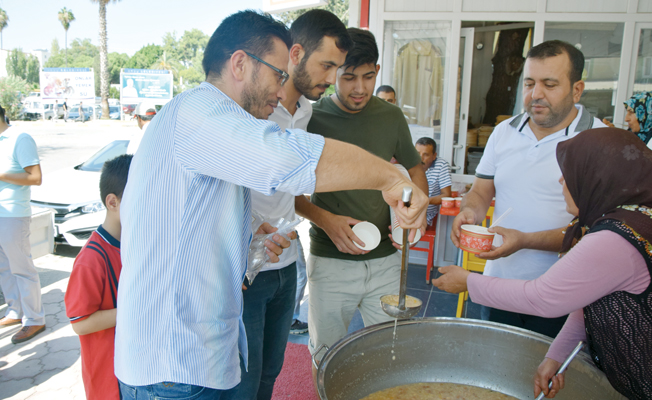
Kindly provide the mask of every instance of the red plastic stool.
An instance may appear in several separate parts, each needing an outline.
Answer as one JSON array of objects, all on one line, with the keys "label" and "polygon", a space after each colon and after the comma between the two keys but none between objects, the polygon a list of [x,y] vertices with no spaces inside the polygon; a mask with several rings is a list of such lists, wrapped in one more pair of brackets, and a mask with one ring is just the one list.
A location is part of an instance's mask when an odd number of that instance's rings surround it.
[{"label": "red plastic stool", "polygon": [[428,242],[428,248],[424,248],[414,247],[410,249],[412,250],[428,252],[426,278],[426,283],[430,283],[430,277],[434,262],[435,242],[437,217],[436,216],[431,225],[427,227],[425,234],[421,236],[419,242]]}]

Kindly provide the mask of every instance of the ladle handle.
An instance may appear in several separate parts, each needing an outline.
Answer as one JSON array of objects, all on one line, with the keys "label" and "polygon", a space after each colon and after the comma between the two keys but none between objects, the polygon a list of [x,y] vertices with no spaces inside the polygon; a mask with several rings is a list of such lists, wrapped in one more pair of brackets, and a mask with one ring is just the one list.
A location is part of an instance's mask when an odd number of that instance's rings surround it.
[{"label": "ladle handle", "polygon": [[[560,367],[555,376],[564,373],[567,368],[575,356],[577,355],[584,345],[584,341],[580,341],[578,345],[576,347],[571,353]],[[545,396],[543,392],[543,390],[538,396],[535,400],[541,400]],[[549,390],[552,386],[552,379],[551,379],[548,385]]]},{"label": "ladle handle", "polygon": [[405,207],[409,208],[411,203],[412,193],[412,188],[410,187],[404,187],[402,195],[402,200],[405,206]]},{"label": "ladle handle", "polygon": [[[403,229],[401,264],[400,284],[399,291],[399,300],[398,307],[400,311],[406,311],[406,291],[407,271],[409,259],[409,246],[410,244],[408,240],[409,233],[409,229]],[[402,200],[406,208],[410,206],[412,195],[412,187],[404,187],[402,195]]]}]

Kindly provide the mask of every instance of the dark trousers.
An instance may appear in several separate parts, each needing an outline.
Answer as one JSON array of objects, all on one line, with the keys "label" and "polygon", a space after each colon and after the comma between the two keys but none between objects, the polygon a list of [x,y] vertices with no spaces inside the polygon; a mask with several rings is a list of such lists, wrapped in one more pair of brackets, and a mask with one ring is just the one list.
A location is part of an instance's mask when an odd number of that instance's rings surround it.
[{"label": "dark trousers", "polygon": [[234,388],[224,393],[223,400],[267,400],[271,399],[275,381],[281,370],[293,314],[295,301],[297,278],[296,262],[278,270],[261,272],[256,276],[252,285],[245,278],[245,285],[248,289],[243,291],[244,304],[243,317],[248,343],[248,371],[245,371],[243,363],[241,359],[241,382]]},{"label": "dark trousers", "polygon": [[513,326],[530,330],[550,337],[555,338],[565,323],[568,315],[556,318],[546,318],[525,314],[515,313],[493,308],[489,308],[490,311],[489,316],[490,321],[501,323]]}]

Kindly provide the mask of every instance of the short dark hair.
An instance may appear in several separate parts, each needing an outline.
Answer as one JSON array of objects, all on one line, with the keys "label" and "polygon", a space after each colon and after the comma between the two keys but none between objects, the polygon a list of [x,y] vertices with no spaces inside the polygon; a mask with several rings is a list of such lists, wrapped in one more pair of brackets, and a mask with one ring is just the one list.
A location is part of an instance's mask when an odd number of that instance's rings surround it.
[{"label": "short dark hair", "polygon": [[300,44],[303,48],[305,53],[304,58],[307,59],[312,53],[320,48],[323,42],[323,36],[331,37],[335,38],[335,42],[338,49],[347,52],[353,48],[353,42],[347,31],[346,27],[336,15],[328,11],[319,9],[312,9],[299,16],[291,25],[290,32],[293,44]]},{"label": "short dark hair", "polygon": [[567,42],[558,40],[550,40],[533,47],[528,51],[527,58],[538,59],[542,59],[557,56],[563,53],[566,53],[571,63],[571,68],[569,72],[569,78],[571,82],[571,85],[582,79],[582,74],[584,69],[585,61],[583,53],[574,46]]},{"label": "short dark hair", "polygon": [[432,150],[434,154],[437,150],[437,146],[435,140],[429,137],[421,137],[421,138],[417,140],[416,145],[421,145],[425,146],[428,145],[432,147]]},{"label": "short dark hair", "polygon": [[387,85],[381,85],[376,91],[376,95],[378,95],[380,93],[392,93],[396,94],[394,89],[391,86]]},{"label": "short dark hair", "polygon": [[102,203],[106,206],[106,197],[113,192],[121,200],[127,182],[128,174],[133,155],[129,154],[124,154],[105,162],[102,168],[99,185]]},{"label": "short dark hair", "polygon": [[376,65],[379,58],[379,53],[376,41],[374,36],[371,32],[357,28],[349,28],[348,32],[354,43],[354,46],[347,54],[343,68],[346,69],[350,67],[356,68],[363,65],[370,64]]},{"label": "short dark hair", "polygon": [[268,14],[261,14],[252,10],[244,10],[231,15],[224,19],[210,38],[205,50],[202,65],[207,78],[211,72],[219,76],[226,62],[236,50],[243,50],[262,58],[273,49],[272,41],[274,36],[284,42],[289,49],[292,43],[291,38],[286,26],[272,17]]}]

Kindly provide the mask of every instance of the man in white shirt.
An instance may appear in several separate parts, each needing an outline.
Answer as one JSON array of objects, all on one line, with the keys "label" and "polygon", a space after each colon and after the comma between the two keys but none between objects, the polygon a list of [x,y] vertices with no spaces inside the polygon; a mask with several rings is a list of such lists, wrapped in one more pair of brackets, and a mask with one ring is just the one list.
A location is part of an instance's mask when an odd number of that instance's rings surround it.
[{"label": "man in white shirt", "polygon": [[149,102],[141,102],[136,107],[133,114],[137,120],[137,124],[140,130],[138,133],[134,134],[129,143],[127,150],[127,154],[135,154],[138,147],[146,130],[148,124],[149,124],[156,114],[156,107],[153,103]]},{"label": "man in white shirt", "polygon": [[19,343],[29,340],[45,330],[45,318],[41,295],[40,281],[30,253],[31,249],[29,239],[31,215],[30,198],[32,186],[41,184],[42,176],[37,148],[34,139],[28,134],[8,125],[5,118],[5,110],[0,106],[0,283],[7,305],[4,315],[0,320],[0,328],[22,324],[22,328],[12,337],[12,343]]},{"label": "man in white shirt", "polygon": [[[298,321],[295,310],[296,303],[302,298],[307,280],[302,250],[298,251],[299,240],[297,238],[279,257],[279,262],[266,264],[251,284],[245,279],[243,296],[244,304],[243,318],[248,340],[249,354],[248,371],[241,362],[241,383],[224,395],[225,399],[249,400],[271,399],[275,380],[282,368],[284,354],[291,326],[296,329],[303,323],[307,332],[307,323]],[[353,47],[353,43],[343,23],[329,11],[313,9],[300,16],[292,25],[290,29],[293,45],[290,49],[288,69],[290,77],[285,86],[286,96],[270,116],[269,120],[275,122],[284,130],[293,128],[306,130],[312,113],[312,106],[309,100],[318,100],[329,86],[335,83],[337,68],[343,64],[348,50]],[[280,191],[269,197],[259,192],[252,192],[252,209],[269,221],[277,221],[280,217],[290,221],[295,220],[294,195]]]},{"label": "man in white shirt", "polygon": [[[560,41],[547,41],[534,47],[529,51],[524,68],[524,105],[527,112],[500,123],[490,137],[478,168],[472,189],[464,198],[461,212],[454,220],[451,238],[458,247],[461,224],[477,224],[484,219],[493,197],[496,197],[494,216],[498,217],[511,207],[512,211],[495,230],[494,246],[502,245],[478,256],[488,260],[483,274],[496,277],[528,280],[537,278],[548,270],[558,258],[564,230],[573,217],[568,213],[558,180],[562,176],[555,155],[557,144],[574,136],[579,132],[592,128],[604,127],[603,123],[593,117],[579,103],[584,87],[581,77],[584,66],[584,55],[570,44]],[[489,320],[524,328],[555,337],[565,322],[566,316],[548,319],[498,310],[491,308]]]}]

